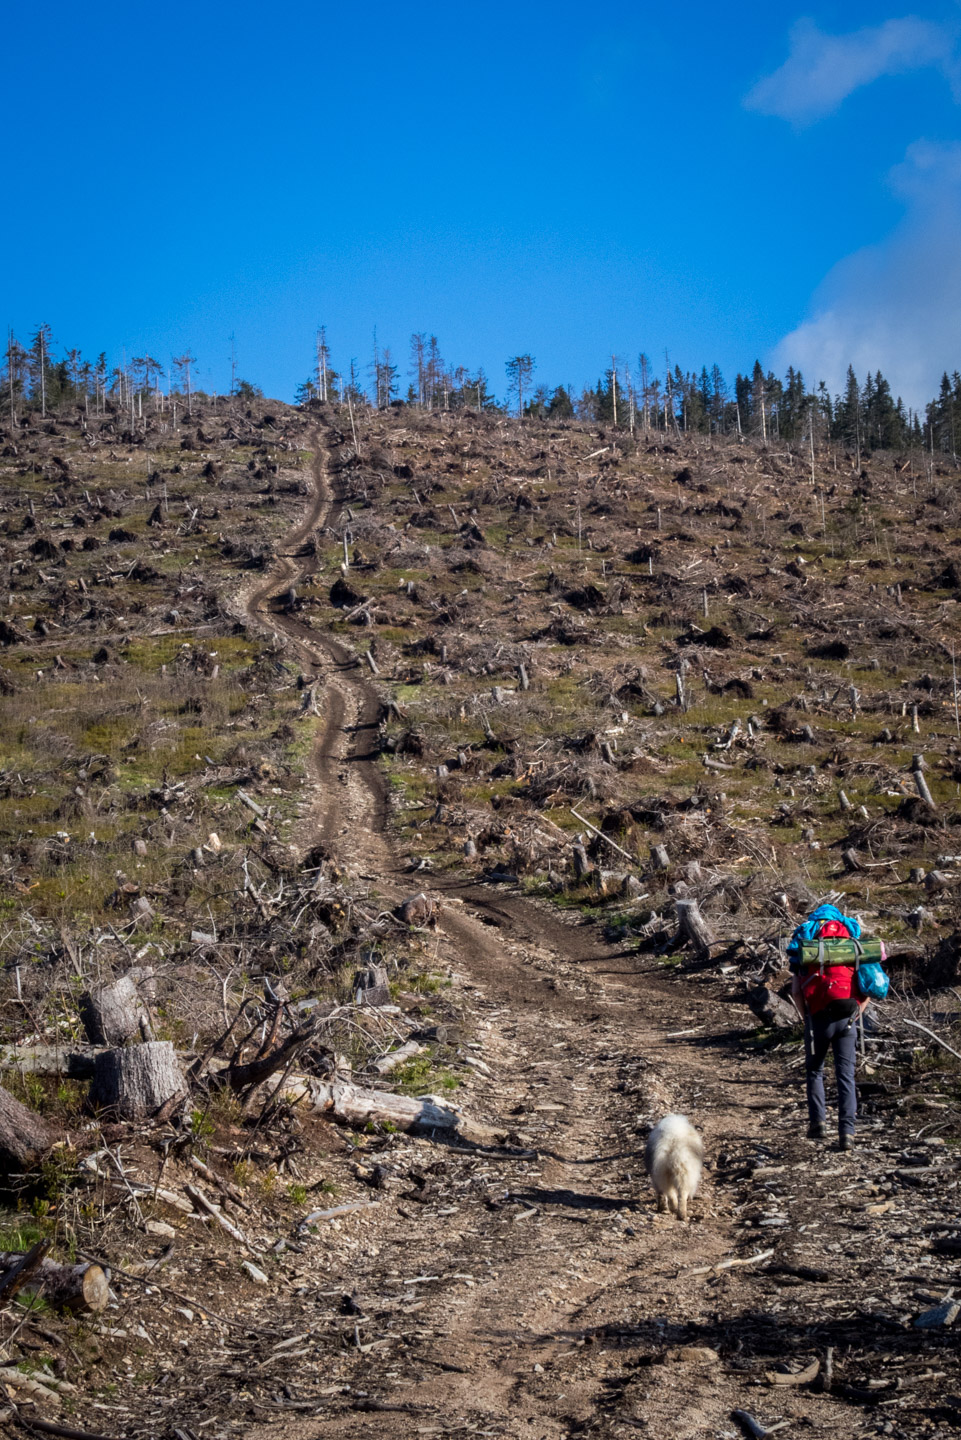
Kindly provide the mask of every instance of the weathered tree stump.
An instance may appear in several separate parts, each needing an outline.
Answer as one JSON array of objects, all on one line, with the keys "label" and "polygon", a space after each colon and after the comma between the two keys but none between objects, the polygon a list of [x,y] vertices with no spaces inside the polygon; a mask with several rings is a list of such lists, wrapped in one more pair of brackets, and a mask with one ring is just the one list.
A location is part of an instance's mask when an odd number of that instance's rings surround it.
[{"label": "weathered tree stump", "polygon": [[700,911],[697,901],[693,899],[678,899],[675,906],[678,925],[678,930],[675,942],[675,948],[688,944],[699,959],[707,957],[714,939],[712,932]]},{"label": "weathered tree stump", "polygon": [[82,996],[80,1006],[81,1017],[90,1043],[98,1045],[117,1046],[139,1034],[144,1039],[152,1039],[149,1013],[138,989],[138,980],[149,978],[149,973],[136,970],[129,972],[112,983],[93,987]]},{"label": "weathered tree stump", "polygon": [[773,1028],[792,1029],[801,1025],[801,1019],[795,1006],[780,994],[763,985],[760,985],[748,992],[746,997],[748,1005],[754,1014],[765,1024]]},{"label": "weathered tree stump", "polygon": [[363,969],[356,972],[354,980],[355,1004],[376,1007],[386,1006],[391,1003],[387,971],[382,965],[371,962]]},{"label": "weathered tree stump", "polygon": [[90,1101],[96,1108],[107,1111],[121,1119],[138,1120],[149,1118],[169,1102],[187,1093],[186,1080],[170,1041],[156,1041],[121,1049],[106,1050],[97,1057],[90,1093]]},{"label": "weathered tree stump", "polygon": [[423,891],[402,902],[397,911],[398,916],[403,923],[414,926],[429,925],[434,919],[435,906],[433,902]]},{"label": "weathered tree stump", "polygon": [[652,847],[650,852],[651,862],[655,870],[660,871],[666,871],[670,865],[670,860],[669,853],[666,847],[662,845],[656,845]]},{"label": "weathered tree stump", "polygon": [[0,1087],[0,1170],[18,1170],[30,1168],[51,1149],[56,1139],[56,1135],[42,1118]]},{"label": "weathered tree stump", "polygon": [[[918,767],[913,769],[912,774],[919,797],[930,810],[935,811],[936,805],[922,770]],[[920,760],[924,757],[915,757],[916,760]]]},{"label": "weathered tree stump", "polygon": [[572,849],[575,878],[581,880],[589,876],[593,868],[585,847],[579,844],[575,844]]}]

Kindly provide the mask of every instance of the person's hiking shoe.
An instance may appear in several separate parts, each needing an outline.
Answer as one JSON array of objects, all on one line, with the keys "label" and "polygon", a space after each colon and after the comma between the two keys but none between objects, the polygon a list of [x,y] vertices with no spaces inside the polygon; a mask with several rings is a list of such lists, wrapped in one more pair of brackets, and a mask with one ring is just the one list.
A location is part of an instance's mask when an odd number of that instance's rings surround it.
[{"label": "person's hiking shoe", "polygon": [[825,1137],[825,1128],[823,1124],[819,1123],[811,1123],[808,1128],[807,1137],[812,1140],[823,1140]]},{"label": "person's hiking shoe", "polygon": [[849,1133],[840,1136],[839,1141],[839,1147],[841,1151],[848,1152],[854,1150],[854,1135]]}]

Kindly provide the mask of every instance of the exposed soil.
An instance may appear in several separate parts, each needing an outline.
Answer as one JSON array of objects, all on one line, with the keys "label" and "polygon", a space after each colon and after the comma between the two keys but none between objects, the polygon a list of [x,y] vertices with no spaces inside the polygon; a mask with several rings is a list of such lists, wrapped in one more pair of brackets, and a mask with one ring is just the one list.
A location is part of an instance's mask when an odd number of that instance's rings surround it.
[{"label": "exposed soil", "polygon": [[[731,1411],[749,1410],[761,1424],[834,1433],[955,1433],[956,1347],[936,1332],[907,1329],[905,1311],[950,1289],[956,1264],[917,1254],[920,1226],[954,1210],[955,1166],[921,1189],[884,1186],[909,1136],[869,1116],[853,1156],[806,1140],[801,1075],[778,1055],[746,1059],[738,1040],[739,1022],[713,977],[679,976],[600,940],[595,927],[560,919],[545,905],[490,886],[453,881],[431,887],[444,900],[435,945],[454,973],[472,1017],[479,1063],[466,1109],[511,1120],[516,1155],[395,1137],[376,1143],[382,1189],[369,1191],[373,1207],[333,1221],[290,1267],[291,1294],[244,1308],[256,1345],[232,1336],[219,1379],[243,1391],[255,1369],[277,1387],[273,1399],[248,1406],[245,1433],[294,1437],[417,1434],[690,1436],[741,1433]],[[269,604],[296,572],[288,560],[247,601],[250,616],[277,629],[325,682],[313,761],[319,795],[308,822],[330,850],[370,873],[392,901],[408,891],[385,839],[383,783],[367,740],[381,702],[342,648]],[[709,1168],[689,1225],[656,1214],[642,1174],[641,1141],[647,1126],[671,1108],[689,1114],[705,1137]],[[824,1359],[833,1350],[835,1393],[767,1383],[765,1373]],[[311,517],[290,539],[293,547],[335,507],[318,444]],[[207,1415],[211,1434],[228,1421],[232,1407]],[[707,1269],[758,1255],[753,1264]]]},{"label": "exposed soil", "polygon": [[[732,1437],[754,1422],[787,1434],[938,1436],[961,1431],[961,1374],[952,1324],[915,1325],[960,1285],[958,1060],[901,1022],[919,1017],[950,1038],[957,1021],[957,857],[959,754],[950,673],[958,583],[940,550],[961,542],[954,492],[919,466],[840,476],[827,453],[809,490],[806,456],[521,425],[488,416],[368,415],[363,465],[335,421],[264,406],[265,413],[218,419],[217,488],[205,511],[198,462],[173,457],[165,424],[96,463],[121,488],[90,499],[80,435],[43,552],[14,482],[39,484],[66,435],[16,436],[4,525],[10,599],[3,680],[21,718],[3,779],[8,829],[30,827],[1,857],[29,944],[9,945],[6,1040],[74,1033],[77,982],[125,969],[142,940],[183,1047],[206,1045],[231,1009],[287,979],[291,1003],[327,1001],[358,960],[372,918],[423,887],[437,904],[434,925],[388,932],[397,1020],[383,1047],[422,1028],[437,1036],[425,1073],[470,1116],[502,1132],[503,1145],[340,1129],[310,1115],[210,1107],[165,1125],[91,1125],[82,1096],[25,1090],[37,1107],[71,1103],[71,1170],[50,1216],[59,1244],[92,1244],[114,1267],[115,1308],[91,1322],[2,1311],[13,1364],[55,1355],[70,1384],[61,1418],[90,1432],[181,1440],[419,1435]],[[774,937],[834,882],[899,945],[898,994],[866,1041],[857,1149],[808,1141],[798,1038],[757,1025],[746,984],[784,978]],[[646,1129],[672,1109],[686,1113],[705,1137],[707,1170],[688,1225],[656,1213],[641,1158]],[[92,907],[76,971],[65,925],[77,920],[69,865],[113,871],[121,854],[159,913],[148,931]],[[240,1269],[249,1252],[181,1199],[201,1160],[268,1282]],[[720,939],[705,960],[674,944],[673,904],[697,895]],[[78,531],[125,520],[105,566],[63,536],[76,499]],[[66,765],[63,717],[80,703],[128,730],[78,739]],[[570,854],[585,807],[607,838],[589,841],[590,876],[574,877]],[[917,805],[913,750],[925,749],[935,806]],[[359,604],[332,598],[347,543]],[[307,497],[307,512],[282,536],[283,495]],[[122,469],[139,455],[147,478],[142,498]],[[353,1076],[371,1084],[370,1045]],[[167,475],[184,490],[171,516]],[[196,857],[211,828],[224,845]],[[309,488],[298,458],[311,445]],[[647,857],[663,841],[668,869]]]}]

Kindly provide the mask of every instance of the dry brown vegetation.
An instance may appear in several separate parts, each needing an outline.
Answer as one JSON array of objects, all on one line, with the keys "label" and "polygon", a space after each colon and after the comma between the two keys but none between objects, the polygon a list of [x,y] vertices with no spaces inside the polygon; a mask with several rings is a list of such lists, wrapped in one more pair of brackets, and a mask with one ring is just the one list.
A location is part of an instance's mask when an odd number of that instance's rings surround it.
[{"label": "dry brown vegetation", "polygon": [[[950,1330],[915,1330],[911,1321],[955,1283],[959,1061],[905,1021],[919,1021],[956,1048],[961,862],[961,739],[954,680],[961,532],[955,473],[920,455],[870,459],[856,475],[849,455],[774,448],[402,409],[360,416],[357,446],[346,413],[201,402],[188,429],[51,419],[0,435],[0,999],[5,1087],[58,1135],[38,1165],[6,1179],[0,1250],[49,1239],[62,1260],[96,1256],[114,1266],[112,1311],[83,1319],[9,1302],[0,1316],[10,1361],[49,1387],[36,1412],[100,1434],[229,1436],[281,1418],[286,1435],[397,1433],[397,1420],[446,1434],[727,1434],[732,1408],[843,1433],[952,1434],[960,1412]],[[803,1150],[798,1042],[775,1005],[786,975],[776,938],[832,891],[889,940],[895,988],[860,1070],[865,1147],[851,1161]],[[87,1092],[86,995],[137,966],[151,1042],[173,1041],[188,1090],[140,1121],[95,1112]],[[381,1125],[340,1127],[263,1087],[264,1072],[460,1102],[471,1119],[446,1147]],[[692,1227],[668,1229],[640,1197],[636,1132],[671,1107],[688,1110],[708,1137],[709,1175]],[[711,936],[692,956],[676,926],[681,901],[696,900]],[[764,1379],[819,1359],[815,1388]],[[9,1424],[30,1418],[31,1395],[12,1384]],[[422,888],[428,897],[405,918],[397,902]],[[703,1269],[775,1248],[753,1266]],[[375,1005],[356,992],[388,981]]]}]

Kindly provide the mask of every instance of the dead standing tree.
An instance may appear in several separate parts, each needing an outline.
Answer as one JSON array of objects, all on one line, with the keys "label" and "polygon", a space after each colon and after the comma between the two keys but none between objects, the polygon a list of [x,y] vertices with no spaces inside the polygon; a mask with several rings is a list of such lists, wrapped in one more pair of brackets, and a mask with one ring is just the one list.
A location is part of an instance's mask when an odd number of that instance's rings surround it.
[{"label": "dead standing tree", "polygon": [[196,364],[196,359],[188,349],[182,356],[172,358],[172,362],[185,389],[188,416],[192,414],[191,401],[191,366]]}]

